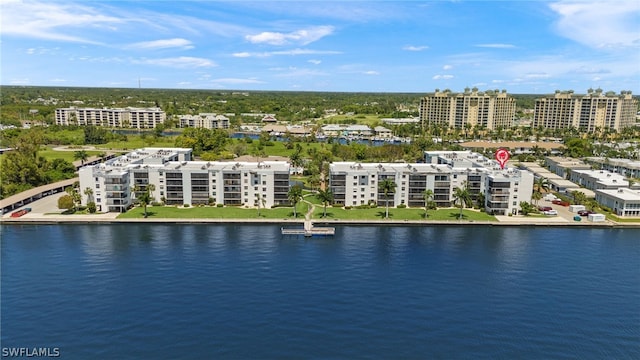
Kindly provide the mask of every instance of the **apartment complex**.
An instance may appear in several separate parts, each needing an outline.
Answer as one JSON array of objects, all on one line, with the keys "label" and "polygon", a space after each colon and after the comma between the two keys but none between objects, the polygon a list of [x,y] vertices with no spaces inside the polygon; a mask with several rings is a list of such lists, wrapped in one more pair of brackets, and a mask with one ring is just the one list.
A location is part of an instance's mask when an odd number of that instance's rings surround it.
[{"label": "apartment complex", "polygon": [[223,115],[212,113],[201,113],[198,115],[179,115],[179,126],[183,128],[192,127],[196,128],[219,129],[229,129],[229,118]]},{"label": "apartment complex", "polygon": [[640,217],[640,190],[634,190],[626,188],[621,188],[617,189],[610,189],[596,190],[596,201],[600,204],[609,207],[617,215],[623,217]]},{"label": "apartment complex", "polygon": [[599,129],[608,129],[618,131],[625,127],[634,126],[635,124],[638,101],[632,97],[631,91],[621,91],[618,96],[613,92],[604,92],[600,89],[589,89],[586,95],[574,95],[573,91],[557,91],[554,95],[541,98],[536,100],[534,115],[532,126],[553,129],[575,128],[585,132],[593,132]]},{"label": "apartment complex", "polygon": [[85,126],[90,125],[117,128],[126,128],[145,129],[154,128],[166,120],[166,113],[159,108],[115,108],[111,109],[107,108],[83,108],[71,107],[67,108],[58,108],[55,112],[55,124],[64,126],[73,125]]},{"label": "apartment complex", "polygon": [[605,170],[621,174],[628,177],[638,179],[640,178],[640,161],[636,160],[616,158],[610,159],[611,158],[593,157],[588,157],[584,160],[588,163],[591,164],[595,167]]},{"label": "apartment complex", "polygon": [[[405,205],[409,207],[425,207],[424,191],[428,189],[433,192],[433,200],[439,208],[453,206],[455,188],[466,186],[475,202],[485,200],[482,205],[488,213],[503,215],[517,212],[521,201],[530,202],[533,185],[533,176],[529,172],[511,168],[502,170],[496,162],[478,154],[467,151],[444,151],[442,152],[426,152],[426,163],[373,163],[335,162],[330,165],[330,187],[334,195],[334,204],[346,206],[356,206],[374,203],[380,206],[386,206],[387,200],[390,207]],[[386,179],[396,182],[396,189],[387,199],[384,193],[379,190],[378,184]]]},{"label": "apartment complex", "polygon": [[483,127],[487,129],[506,128],[511,127],[516,110],[516,100],[507,94],[506,90],[498,91],[489,90],[484,92],[479,92],[477,88],[470,89],[466,88],[463,93],[454,93],[449,90],[440,91],[438,90],[422,98],[420,104],[420,121],[423,127],[434,125],[460,128],[471,127]]},{"label": "apartment complex", "polygon": [[[146,191],[148,185],[153,184],[155,188],[152,193],[153,198],[168,205],[195,205],[212,203],[236,206],[255,207],[269,207],[288,204],[289,178],[289,163],[282,161],[248,162],[219,162],[191,161],[192,150],[184,148],[143,148],[93,166],[85,166],[79,170],[80,189],[90,188],[93,192],[92,198],[100,212],[125,212],[135,201],[136,195],[134,188],[140,192]],[[84,195],[81,203],[86,204],[89,199]]]}]

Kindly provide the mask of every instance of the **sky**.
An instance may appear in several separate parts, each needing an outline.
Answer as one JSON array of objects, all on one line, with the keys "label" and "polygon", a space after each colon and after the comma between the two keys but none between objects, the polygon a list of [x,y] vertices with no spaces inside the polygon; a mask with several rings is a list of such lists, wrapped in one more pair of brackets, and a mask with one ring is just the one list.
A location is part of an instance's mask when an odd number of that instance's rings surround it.
[{"label": "sky", "polygon": [[467,87],[483,90],[503,89],[516,94],[548,94],[560,89],[584,93],[590,88],[612,91],[630,90],[640,95],[640,0],[595,1],[300,1],[99,1],[36,1],[0,0],[0,85],[253,90],[426,93],[446,89],[459,93]]}]

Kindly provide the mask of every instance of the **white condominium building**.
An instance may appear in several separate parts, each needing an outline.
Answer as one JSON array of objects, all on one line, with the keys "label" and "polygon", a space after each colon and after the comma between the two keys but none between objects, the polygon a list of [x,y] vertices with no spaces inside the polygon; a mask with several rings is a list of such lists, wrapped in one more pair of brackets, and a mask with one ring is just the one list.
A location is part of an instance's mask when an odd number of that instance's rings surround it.
[{"label": "white condominium building", "polygon": [[438,207],[448,207],[453,206],[455,188],[466,186],[474,201],[485,201],[482,205],[488,213],[500,215],[515,213],[520,209],[519,203],[523,201],[530,202],[533,186],[533,175],[527,171],[510,168],[501,169],[496,162],[474,153],[463,151],[459,152],[430,152],[426,153],[427,163],[372,163],[338,162],[330,164],[330,187],[334,195],[334,204],[346,206],[357,206],[373,203],[384,207],[387,201],[383,192],[379,190],[378,184],[387,179],[393,180],[396,185],[395,191],[389,195],[388,202],[390,207],[405,205],[409,207],[425,207],[424,193],[426,189],[433,192],[432,199]]},{"label": "white condominium building", "polygon": [[212,113],[201,113],[198,115],[179,115],[179,123],[180,127],[184,128],[191,127],[196,128],[219,129],[229,129],[229,118],[223,115]]},{"label": "white condominium building", "polygon": [[624,217],[640,217],[640,190],[634,190],[626,188],[622,188],[618,189],[610,189],[596,190],[595,200],[600,204],[610,208],[616,215]]},{"label": "white condominium building", "polygon": [[159,124],[164,123],[166,116],[165,112],[158,108],[115,108],[111,109],[107,108],[81,108],[72,107],[68,108],[60,108],[55,110],[55,119],[56,125],[61,125],[65,126],[72,125],[86,126],[88,125],[109,127],[116,128],[130,128],[143,129],[154,128]]},{"label": "white condominium building", "polygon": [[634,126],[635,124],[638,101],[633,98],[631,91],[622,91],[618,96],[613,92],[604,92],[600,89],[589,89],[587,95],[574,95],[573,91],[558,91],[553,95],[542,98],[536,100],[534,115],[532,126],[537,128],[541,127],[553,129],[575,128],[587,132],[606,129],[618,131],[625,127]]},{"label": "white condominium building", "polygon": [[516,110],[516,100],[507,94],[506,90],[479,92],[477,88],[470,89],[466,88],[463,93],[454,93],[449,90],[440,91],[436,89],[434,93],[429,94],[421,99],[420,108],[420,120],[423,127],[434,125],[459,128],[472,127],[483,127],[487,129],[506,128],[511,127]]},{"label": "white condominium building", "polygon": [[134,187],[140,192],[145,191],[148,184],[153,184],[155,188],[152,193],[155,202],[163,202],[168,205],[195,205],[211,203],[247,207],[269,207],[288,204],[289,178],[289,163],[282,161],[248,162],[219,162],[191,161],[191,149],[181,148],[144,148],[93,166],[85,166],[79,170],[80,186],[82,194],[87,187],[93,191],[92,200],[83,195],[82,204],[93,200],[100,212],[125,212],[135,201]]}]

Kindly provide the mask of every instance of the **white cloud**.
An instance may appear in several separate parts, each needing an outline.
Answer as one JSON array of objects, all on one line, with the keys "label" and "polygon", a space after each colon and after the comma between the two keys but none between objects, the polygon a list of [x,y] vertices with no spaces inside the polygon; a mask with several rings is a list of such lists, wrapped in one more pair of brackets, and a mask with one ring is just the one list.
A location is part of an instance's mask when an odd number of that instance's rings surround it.
[{"label": "white cloud", "polygon": [[498,84],[506,82],[503,80],[492,80],[491,82],[494,84]]},{"label": "white cloud", "polygon": [[443,70],[449,70],[453,69],[453,66],[448,64],[447,64],[443,66]]},{"label": "white cloud", "polygon": [[530,73],[523,76],[527,79],[544,79],[552,77],[547,73]]},{"label": "white cloud", "polygon": [[447,74],[441,75],[440,74],[433,76],[432,80],[446,80],[454,78],[454,76],[452,75]]},{"label": "white cloud", "polygon": [[493,43],[489,43],[487,44],[480,44],[474,45],[477,47],[488,48],[507,49],[511,48],[515,48],[516,46],[511,44]]},{"label": "white cloud", "polygon": [[212,79],[211,81],[215,83],[224,84],[261,84],[265,82],[259,80],[255,78],[219,78],[217,79]]},{"label": "white cloud", "polygon": [[50,79],[49,82],[58,83],[63,83],[69,81],[65,79],[55,78],[54,79]]},{"label": "white cloud", "polygon": [[334,29],[332,26],[319,26],[306,29],[298,30],[290,33],[270,32],[265,32],[255,35],[249,35],[245,36],[245,39],[250,42],[255,44],[259,44],[263,43],[271,45],[285,45],[294,44],[307,45],[333,33]]},{"label": "white cloud", "polygon": [[171,48],[190,49],[194,48],[191,41],[185,39],[179,38],[174,38],[172,39],[168,39],[156,40],[152,41],[140,42],[128,45],[127,48],[142,49],[148,50],[149,49],[162,49]]},{"label": "white cloud", "polygon": [[214,67],[218,65],[212,61],[204,58],[188,57],[176,57],[172,58],[148,59],[135,60],[132,62],[139,64],[144,64],[162,66],[178,68],[191,68]]},{"label": "white cloud", "polygon": [[14,2],[3,2],[1,16],[2,26],[0,30],[3,35],[8,35],[42,39],[72,42],[91,43],[97,44],[100,43],[78,34],[86,34],[88,30],[100,28],[108,30],[125,21],[121,18],[100,13],[96,9],[76,3],[72,4],[64,4],[52,2],[37,2],[18,1]]},{"label": "white cloud", "polygon": [[330,55],[341,54],[341,52],[335,51],[328,51],[305,49],[294,49],[290,50],[277,51],[265,52],[240,52],[232,54],[233,57],[243,58],[252,57],[267,57],[281,55],[297,56],[298,55]]},{"label": "white cloud", "polygon": [[418,46],[408,45],[406,46],[405,46],[401,49],[408,51],[422,51],[430,48],[427,46]]},{"label": "white cloud", "polygon": [[559,1],[549,5],[550,9],[558,14],[559,18],[555,26],[558,33],[562,36],[593,48],[640,47],[640,33],[638,29],[638,20],[640,16],[640,1],[597,2],[593,1]]},{"label": "white cloud", "polygon": [[368,75],[379,75],[381,74],[377,71],[369,70],[371,71],[367,71],[363,72],[363,74]]},{"label": "white cloud", "polygon": [[314,65],[318,65],[322,62],[321,60],[311,59],[309,60],[308,61],[308,62],[314,64]]},{"label": "white cloud", "polygon": [[30,82],[29,78],[21,78],[19,79],[12,79],[10,80],[10,84],[17,85],[23,85],[30,84]]}]

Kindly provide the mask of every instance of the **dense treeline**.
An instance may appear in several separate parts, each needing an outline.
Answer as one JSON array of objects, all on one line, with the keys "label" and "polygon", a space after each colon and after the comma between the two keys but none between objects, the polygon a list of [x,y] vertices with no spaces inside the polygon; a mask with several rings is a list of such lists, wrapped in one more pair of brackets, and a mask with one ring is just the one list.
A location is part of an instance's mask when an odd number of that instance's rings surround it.
[{"label": "dense treeline", "polygon": [[66,179],[71,178],[75,175],[75,166],[68,161],[61,159],[48,160],[38,154],[41,145],[45,143],[46,139],[44,130],[39,128],[21,132],[14,138],[10,140],[10,145],[16,150],[8,152],[2,156],[1,161],[2,175],[0,179],[0,197],[3,198],[26,190],[31,188]]},{"label": "dense treeline", "polygon": [[[78,88],[3,86],[0,95],[0,111],[2,123],[7,124],[21,120],[27,120],[53,122],[55,108],[72,106],[89,107],[161,107],[168,115],[185,114],[194,114],[206,112],[226,114],[231,113],[239,115],[245,113],[264,113],[275,114],[279,120],[295,122],[320,118],[328,111],[335,111],[340,113],[369,114],[385,117],[394,117],[417,116],[420,98],[427,93],[352,93],[318,92],[249,91],[158,89]],[[538,95],[515,95],[519,109],[532,109]]]}]

